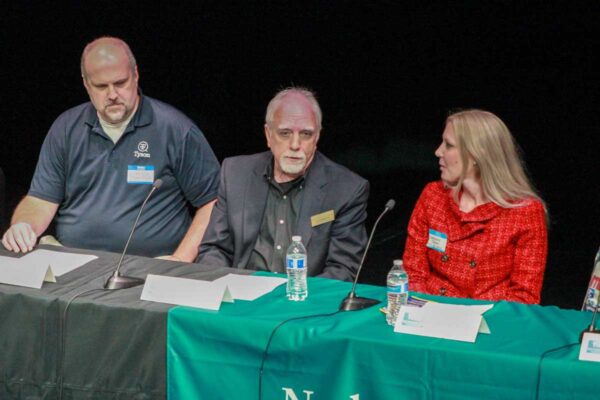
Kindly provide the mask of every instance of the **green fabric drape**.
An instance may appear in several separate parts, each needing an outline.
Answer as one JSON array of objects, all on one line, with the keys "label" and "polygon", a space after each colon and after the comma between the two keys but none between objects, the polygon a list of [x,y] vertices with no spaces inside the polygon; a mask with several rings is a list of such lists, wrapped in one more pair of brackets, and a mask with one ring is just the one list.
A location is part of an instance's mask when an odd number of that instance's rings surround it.
[{"label": "green fabric drape", "polygon": [[[290,390],[300,399],[517,399],[532,399],[535,395],[539,358],[544,351],[578,341],[579,332],[590,322],[590,313],[499,301],[485,316],[492,334],[480,334],[474,344],[394,333],[377,306],[364,310],[291,321],[277,331],[270,346],[263,374],[262,399],[292,399]],[[169,311],[167,342],[167,390],[169,399],[212,399],[257,398],[260,361],[271,331],[282,321],[294,317],[335,312],[351,286],[344,282],[310,277],[308,300],[298,303],[286,301],[284,285],[252,302],[240,301],[223,305],[218,312],[176,306]],[[540,399],[576,399],[600,393],[600,363],[577,361],[579,345],[547,355],[541,366]],[[385,304],[385,287],[358,285],[358,295],[379,299]],[[428,296],[434,300],[464,304],[482,303],[475,301]]]}]

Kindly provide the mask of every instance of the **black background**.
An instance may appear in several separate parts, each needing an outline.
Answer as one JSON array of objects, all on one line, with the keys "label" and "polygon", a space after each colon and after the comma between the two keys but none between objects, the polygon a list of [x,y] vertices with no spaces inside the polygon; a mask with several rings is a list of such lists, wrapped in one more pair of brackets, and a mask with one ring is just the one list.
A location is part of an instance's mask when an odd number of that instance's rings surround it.
[{"label": "black background", "polygon": [[439,142],[445,117],[450,109],[476,107],[493,111],[507,123],[523,150],[529,173],[550,210],[550,245],[542,303],[572,308],[580,307],[600,239],[598,209],[599,64],[593,61],[600,48],[600,4],[596,1],[468,1],[456,2],[396,1],[303,1],[193,1],[161,2],[143,1],[3,2],[0,13],[2,145],[0,163],[7,180],[7,215],[27,190],[43,139],[51,123],[61,112],[87,100],[79,72],[79,56],[85,44],[98,36],[111,35],[126,39],[137,58],[143,92],[180,108],[202,128],[218,158],[266,150],[262,128],[266,104],[277,90],[292,84],[308,86],[316,91],[324,113],[324,128],[319,147],[325,154],[371,180],[368,228],[389,198],[397,199],[397,208],[382,221],[360,281],[382,285],[393,258],[402,257],[409,214],[424,184],[440,177],[434,151]]}]

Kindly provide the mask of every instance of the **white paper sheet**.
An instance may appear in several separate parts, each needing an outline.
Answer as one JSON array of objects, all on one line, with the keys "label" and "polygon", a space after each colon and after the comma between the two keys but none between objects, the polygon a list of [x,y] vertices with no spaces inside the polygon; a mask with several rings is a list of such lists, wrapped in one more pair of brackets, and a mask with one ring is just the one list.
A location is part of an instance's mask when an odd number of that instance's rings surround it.
[{"label": "white paper sheet", "polygon": [[33,264],[37,265],[38,263],[45,264],[46,267],[50,267],[54,276],[59,277],[99,257],[92,255],[61,252],[39,249],[41,250],[36,250],[20,258],[22,263]]},{"label": "white paper sheet", "polygon": [[222,284],[228,286],[230,292],[234,299],[247,300],[251,301],[261,296],[270,292],[279,286],[287,282],[287,278],[274,277],[256,276],[229,274],[213,281],[216,284]]},{"label": "white paper sheet", "polygon": [[394,330],[396,332],[470,342],[475,342],[476,337],[480,327],[484,330],[490,331],[486,324],[482,325],[482,314],[493,307],[493,304],[472,306],[444,304],[442,303],[428,302],[422,307],[401,306]]},{"label": "white paper sheet", "polygon": [[40,289],[44,281],[51,282],[56,282],[56,277],[62,275],[79,267],[92,260],[97,258],[97,256],[68,253],[45,250],[36,250],[19,258],[7,257],[0,257],[0,283],[4,283],[19,286],[35,288]]},{"label": "white paper sheet", "polygon": [[234,302],[226,285],[216,284],[212,282],[183,278],[156,275],[148,274],[146,280],[141,296],[142,300],[194,307],[212,310],[219,310],[222,301]]},{"label": "white paper sheet", "polygon": [[48,267],[41,264],[33,265],[25,265],[17,258],[0,256],[0,283],[40,289],[43,283]]},{"label": "white paper sheet", "polygon": [[589,361],[600,362],[600,333],[596,332],[585,332],[583,335],[579,355],[579,360]]}]

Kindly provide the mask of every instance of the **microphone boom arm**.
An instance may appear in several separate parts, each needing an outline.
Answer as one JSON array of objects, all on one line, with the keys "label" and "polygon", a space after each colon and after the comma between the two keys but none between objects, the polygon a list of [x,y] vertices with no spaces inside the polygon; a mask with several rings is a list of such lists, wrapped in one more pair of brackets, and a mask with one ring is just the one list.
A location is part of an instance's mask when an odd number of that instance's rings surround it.
[{"label": "microphone boom arm", "polygon": [[136,228],[142,212],[153,193],[162,185],[162,179],[157,179],[153,184],[151,190],[146,197],[140,208],[131,230],[131,231],[122,252],[116,269],[112,276],[108,279],[103,288],[111,290],[127,288],[137,286],[144,284],[145,280],[140,278],[121,276],[119,271]]},{"label": "microphone boom arm", "polygon": [[364,252],[351,290],[341,303],[340,308],[341,311],[351,311],[358,310],[370,307],[381,302],[377,300],[356,296],[355,292],[358,279],[368,252],[370,245],[378,224],[382,217],[395,206],[395,201],[391,198],[386,204],[384,209],[377,219],[372,229]]}]

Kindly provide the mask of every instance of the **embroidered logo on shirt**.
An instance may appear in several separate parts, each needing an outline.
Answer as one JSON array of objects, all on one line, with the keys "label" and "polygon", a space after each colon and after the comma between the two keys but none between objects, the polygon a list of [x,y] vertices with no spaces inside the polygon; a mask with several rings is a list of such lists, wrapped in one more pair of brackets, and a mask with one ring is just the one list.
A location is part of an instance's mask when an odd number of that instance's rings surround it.
[{"label": "embroidered logo on shirt", "polygon": [[148,152],[149,148],[149,144],[145,141],[140,141],[142,142],[139,142],[137,147],[137,151],[132,152],[136,158],[150,158],[150,153]]}]

